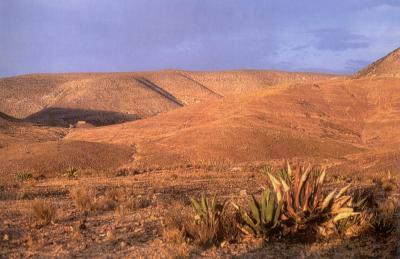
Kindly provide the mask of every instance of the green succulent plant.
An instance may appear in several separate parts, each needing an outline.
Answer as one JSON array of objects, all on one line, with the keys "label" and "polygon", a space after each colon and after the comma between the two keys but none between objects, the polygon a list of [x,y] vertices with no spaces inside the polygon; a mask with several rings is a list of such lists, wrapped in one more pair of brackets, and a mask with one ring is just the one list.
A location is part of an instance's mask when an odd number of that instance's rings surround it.
[{"label": "green succulent plant", "polygon": [[187,225],[186,231],[189,237],[197,241],[200,245],[204,246],[208,246],[212,244],[216,244],[220,242],[223,238],[224,226],[224,217],[228,203],[225,201],[221,203],[216,200],[215,195],[212,199],[208,199],[203,196],[198,200],[192,198],[191,201],[195,214],[194,218],[194,222]]},{"label": "green succulent plant", "polygon": [[204,223],[208,225],[213,225],[217,224],[221,215],[224,211],[226,207],[227,203],[227,202],[220,203],[216,201],[215,195],[211,200],[207,199],[204,195],[198,200],[191,198],[191,200],[192,206],[195,212],[195,220]]},{"label": "green succulent plant", "polygon": [[78,169],[77,169],[74,167],[71,167],[67,168],[67,169],[64,175],[65,176],[71,179],[77,178],[78,176]]},{"label": "green succulent plant", "polygon": [[16,173],[16,178],[21,181],[27,181],[33,178],[32,172],[31,174],[29,171],[21,171]]},{"label": "green succulent plant", "polygon": [[326,170],[311,169],[310,165],[306,170],[298,165],[294,173],[289,164],[286,169],[276,172],[275,175],[271,173],[268,174],[271,184],[278,197],[283,197],[283,209],[285,216],[294,221],[297,226],[304,225],[309,222],[327,219],[332,215],[336,221],[360,214],[354,211],[351,205],[352,201],[351,196],[344,195],[351,185],[349,185],[337,191],[336,189],[330,192],[326,195],[323,194],[323,187],[326,174]]},{"label": "green succulent plant", "polygon": [[250,210],[249,212],[239,206],[234,205],[239,211],[242,221],[242,222],[238,227],[244,234],[257,236],[261,236],[265,237],[278,228],[280,224],[280,220],[282,204],[282,199],[274,193],[267,189],[262,194],[259,202],[253,195],[249,204]]}]

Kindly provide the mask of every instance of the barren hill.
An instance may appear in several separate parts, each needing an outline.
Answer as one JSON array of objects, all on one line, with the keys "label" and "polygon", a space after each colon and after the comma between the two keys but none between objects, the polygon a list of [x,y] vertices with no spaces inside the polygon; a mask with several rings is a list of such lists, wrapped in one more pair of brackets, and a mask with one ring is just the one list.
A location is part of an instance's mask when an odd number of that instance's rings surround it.
[{"label": "barren hill", "polygon": [[[400,96],[399,91],[400,79],[394,77],[350,79],[339,78],[317,83],[283,83],[268,88],[264,88],[215,100],[210,100],[198,105],[193,105],[138,121],[96,129],[72,131],[66,139],[118,144],[127,144],[135,146],[134,162],[130,166],[158,167],[199,163],[214,161],[227,161],[234,164],[249,163],[258,163],[264,161],[281,160],[287,158],[323,162],[331,166],[353,166],[356,161],[375,161],[369,164],[359,165],[358,170],[387,169],[393,169],[399,166],[396,158],[400,153]],[[218,79],[214,78],[208,82],[209,87],[215,90],[212,86]],[[203,80],[195,79],[203,84],[207,83],[207,76],[203,76]]]},{"label": "barren hill", "polygon": [[363,69],[358,72],[355,76],[357,78],[369,77],[367,78],[375,77],[400,77],[400,48],[398,48],[384,57],[380,59]]},{"label": "barren hill", "polygon": [[31,122],[54,126],[67,126],[80,120],[84,120],[98,126],[119,123],[149,117],[167,111],[191,104],[235,94],[250,92],[283,82],[301,82],[316,81],[330,78],[333,76],[308,73],[294,73],[263,71],[200,72],[174,71],[160,71],[158,72],[124,73],[53,74],[27,75],[0,79],[0,111],[12,116]]},{"label": "barren hill", "polygon": [[[176,164],[202,163],[202,161],[227,160],[235,163],[256,162],[288,158],[298,158],[320,160],[329,159],[330,163],[338,163],[369,154],[373,156],[378,147],[383,152],[392,152],[400,143],[400,96],[397,92],[400,80],[388,80],[364,81],[340,80],[317,84],[307,84],[285,85],[259,91],[249,95],[222,100],[210,101],[203,105],[195,105],[143,120],[91,130],[83,130],[71,132],[66,139],[83,140],[116,144],[128,143],[137,147],[134,166],[141,165],[149,166],[153,165],[164,166],[171,165],[173,160]],[[387,87],[382,89],[382,84]],[[113,132],[118,132],[117,137]]]},{"label": "barren hill", "polygon": [[[399,166],[398,161],[400,141],[400,96],[399,91],[400,79],[395,77],[370,77],[357,79],[310,74],[258,71],[207,72],[163,71],[155,72],[99,74],[41,75],[2,79],[2,96],[9,96],[0,106],[10,114],[17,114],[29,121],[50,125],[64,126],[81,118],[98,126],[128,121],[124,123],[96,128],[64,130],[66,137],[61,140],[43,143],[25,143],[23,149],[28,151],[30,158],[25,159],[20,146],[7,144],[1,151],[0,158],[19,156],[18,163],[28,166],[48,152],[54,155],[53,150],[69,150],[70,157],[52,163],[62,169],[61,161],[75,161],[74,149],[80,149],[88,143],[86,153],[78,157],[89,159],[78,163],[85,168],[89,168],[100,150],[104,151],[96,166],[105,168],[122,166],[147,168],[183,166],[222,161],[232,164],[255,164],[286,159],[297,159],[323,163],[332,167],[361,170],[392,169]],[[1,168],[8,171],[15,161],[8,158]],[[122,159],[104,156],[114,148]],[[30,125],[29,129],[46,129]],[[28,82],[41,82],[32,87]],[[28,105],[28,100],[36,105]],[[47,131],[55,129],[48,126]],[[33,81],[29,77],[38,78]]]}]

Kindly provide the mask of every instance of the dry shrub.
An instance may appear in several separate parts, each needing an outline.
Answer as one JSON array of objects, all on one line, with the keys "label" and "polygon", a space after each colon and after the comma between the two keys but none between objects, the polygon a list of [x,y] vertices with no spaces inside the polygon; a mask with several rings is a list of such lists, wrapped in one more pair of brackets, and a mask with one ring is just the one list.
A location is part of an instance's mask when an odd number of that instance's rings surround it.
[{"label": "dry shrub", "polygon": [[78,186],[73,187],[70,192],[70,197],[74,202],[75,205],[77,209],[83,212],[88,212],[94,209],[95,207],[95,197],[96,199],[95,193],[95,189],[92,187],[82,185],[78,185]]},{"label": "dry shrub", "polygon": [[190,209],[179,202],[174,202],[165,208],[166,212],[163,222],[164,228],[163,236],[167,242],[176,244],[180,244],[186,241],[186,228],[187,222],[191,221],[190,216]]},{"label": "dry shrub", "polygon": [[237,241],[239,237],[240,233],[240,231],[238,227],[239,217],[239,216],[236,210],[231,207],[228,207],[226,211],[222,215],[221,217],[222,231],[223,240],[228,242],[231,243]]},{"label": "dry shrub", "polygon": [[219,214],[218,219],[211,224],[207,221],[199,219],[199,214],[195,213],[190,207],[185,206],[181,203],[173,203],[168,210],[164,220],[164,237],[167,242],[178,244],[185,243],[183,242],[192,243],[204,247],[208,247],[212,245],[217,245],[224,241],[231,242],[235,241],[239,235],[239,231],[237,227],[237,220],[236,211],[230,210],[223,210],[221,214]]},{"label": "dry shrub", "polygon": [[396,214],[398,209],[394,201],[388,200],[388,201],[381,203],[378,207],[372,214],[370,221],[374,231],[377,235],[383,236],[387,236],[389,235],[395,230],[396,226]]},{"label": "dry shrub", "polygon": [[115,210],[115,223],[118,225],[122,223],[127,213],[127,209],[128,210],[126,206],[122,204],[118,206]]},{"label": "dry shrub", "polygon": [[397,190],[399,187],[397,182],[395,178],[392,176],[390,171],[388,172],[384,172],[380,173],[372,178],[372,183],[379,189],[383,190],[387,193],[390,193]]},{"label": "dry shrub", "polygon": [[57,208],[56,207],[52,202],[43,200],[34,200],[31,206],[32,214],[41,224],[48,224],[52,222],[56,219],[57,212]]},{"label": "dry shrub", "polygon": [[129,210],[133,211],[139,209],[146,208],[150,206],[152,202],[150,198],[146,196],[140,195],[136,196],[131,196],[125,200],[125,205]]},{"label": "dry shrub", "polygon": [[99,197],[96,203],[96,208],[99,210],[111,210],[115,209],[122,200],[124,195],[123,191],[120,189],[114,188],[110,188],[112,189],[107,190],[104,195]]}]

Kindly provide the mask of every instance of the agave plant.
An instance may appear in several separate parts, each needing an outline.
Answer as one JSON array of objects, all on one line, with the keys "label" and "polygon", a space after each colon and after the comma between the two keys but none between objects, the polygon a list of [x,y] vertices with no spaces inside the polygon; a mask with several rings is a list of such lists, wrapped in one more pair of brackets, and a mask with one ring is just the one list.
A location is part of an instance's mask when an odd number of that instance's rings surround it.
[{"label": "agave plant", "polygon": [[275,170],[274,169],[271,165],[267,164],[268,165],[263,166],[260,171],[262,174],[267,175],[270,173],[271,173]]},{"label": "agave plant", "polygon": [[78,174],[78,170],[74,167],[70,166],[71,167],[68,167],[64,175],[65,176],[68,178],[72,179],[77,178]]},{"label": "agave plant", "polygon": [[239,225],[239,229],[245,234],[249,235],[260,236],[266,237],[273,231],[277,229],[280,225],[280,220],[282,204],[282,200],[281,197],[277,197],[274,192],[273,194],[270,190],[266,189],[262,194],[259,202],[253,195],[251,201],[249,202],[250,212],[236,205],[233,205],[239,210],[242,221],[242,224]]},{"label": "agave plant", "polygon": [[222,218],[225,211],[228,203],[225,201],[221,203],[217,202],[215,196],[210,200],[202,196],[199,201],[193,198],[191,200],[192,206],[195,212],[195,223],[185,227],[187,227],[188,234],[193,238],[197,240],[198,243],[204,246],[207,246],[213,243],[217,243],[221,237],[223,230],[223,225]]},{"label": "agave plant", "polygon": [[211,225],[216,224],[219,219],[220,216],[224,211],[226,207],[227,202],[219,203],[216,200],[215,196],[210,200],[202,196],[199,201],[193,198],[191,198],[191,202],[196,214],[195,219],[204,223],[208,225]]},{"label": "agave plant", "polygon": [[283,209],[285,216],[294,221],[297,226],[303,225],[311,221],[323,220],[329,217],[327,216],[335,215],[335,220],[343,219],[359,214],[350,206],[351,200],[351,196],[344,195],[351,185],[349,185],[337,191],[336,189],[323,196],[323,186],[326,174],[326,170],[311,169],[310,165],[307,169],[298,166],[294,173],[288,163],[287,169],[279,171],[274,175],[271,173],[267,174],[278,197],[283,197]]},{"label": "agave plant", "polygon": [[32,173],[31,173],[27,171],[21,171],[16,173],[16,178],[21,181],[26,181],[32,179],[33,177]]}]

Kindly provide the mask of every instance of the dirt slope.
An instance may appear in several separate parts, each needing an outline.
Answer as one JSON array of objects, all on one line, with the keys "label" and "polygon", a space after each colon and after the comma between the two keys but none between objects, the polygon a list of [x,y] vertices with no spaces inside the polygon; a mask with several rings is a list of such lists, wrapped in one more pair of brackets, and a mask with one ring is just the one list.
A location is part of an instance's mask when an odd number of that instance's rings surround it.
[{"label": "dirt slope", "polygon": [[363,69],[356,73],[355,77],[358,78],[362,78],[385,77],[400,77],[400,48],[398,48],[381,59],[380,59]]},{"label": "dirt slope", "polygon": [[217,99],[230,94],[249,92],[275,84],[282,81],[296,82],[321,80],[330,78],[333,76],[313,74],[258,71],[206,72],[201,73],[181,71],[161,71],[157,72],[125,73],[52,74],[48,75],[27,75],[0,79],[0,112],[31,122],[48,125],[65,127],[75,123],[80,120],[84,120],[98,126],[112,124],[144,118],[187,105],[213,99]]}]

